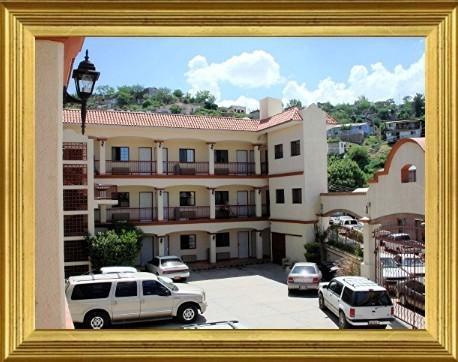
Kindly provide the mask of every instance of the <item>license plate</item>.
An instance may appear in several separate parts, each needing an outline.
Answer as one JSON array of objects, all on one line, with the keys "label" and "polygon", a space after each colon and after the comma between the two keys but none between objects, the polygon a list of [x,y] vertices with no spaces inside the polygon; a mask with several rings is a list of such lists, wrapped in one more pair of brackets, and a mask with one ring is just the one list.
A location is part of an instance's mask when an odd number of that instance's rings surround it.
[{"label": "license plate", "polygon": [[370,321],[369,320],[368,325],[380,325],[380,322],[376,320],[372,321]]}]

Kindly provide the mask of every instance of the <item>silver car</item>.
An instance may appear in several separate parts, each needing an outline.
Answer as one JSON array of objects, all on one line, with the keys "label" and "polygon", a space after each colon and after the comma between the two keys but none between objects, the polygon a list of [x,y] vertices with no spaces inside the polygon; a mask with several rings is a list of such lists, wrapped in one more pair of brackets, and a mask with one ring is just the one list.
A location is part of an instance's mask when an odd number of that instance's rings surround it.
[{"label": "silver car", "polygon": [[190,272],[189,268],[182,260],[182,259],[176,256],[158,256],[149,261],[146,265],[146,270],[157,275],[165,276],[176,281],[185,281],[190,276]]},{"label": "silver car", "polygon": [[71,315],[74,323],[84,324],[86,328],[97,329],[107,328],[110,324],[116,324],[159,319],[175,318],[184,323],[193,323],[196,319],[199,312],[204,313],[207,307],[205,292],[199,287],[186,284],[174,284],[169,278],[157,276],[151,273],[140,272],[116,273],[85,275],[67,278],[66,295]]},{"label": "silver car", "polygon": [[318,267],[316,263],[308,262],[299,262],[295,263],[290,272],[287,279],[288,291],[295,290],[319,290],[319,284],[322,278],[322,274]]}]

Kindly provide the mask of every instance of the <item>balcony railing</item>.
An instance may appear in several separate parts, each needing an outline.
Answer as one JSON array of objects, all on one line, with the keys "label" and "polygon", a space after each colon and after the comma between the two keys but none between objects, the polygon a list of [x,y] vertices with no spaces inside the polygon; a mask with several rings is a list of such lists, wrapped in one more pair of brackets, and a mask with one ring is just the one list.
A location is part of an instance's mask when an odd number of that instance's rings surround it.
[{"label": "balcony railing", "polygon": [[255,175],[255,162],[229,162],[227,163],[215,163],[215,167],[214,171],[215,175],[236,175],[240,176],[247,175]]},{"label": "balcony railing", "polygon": [[181,206],[179,207],[164,207],[164,220],[182,220],[203,219],[210,219],[210,206]]},{"label": "balcony railing", "polygon": [[164,174],[175,175],[209,175],[209,162],[190,162],[168,161],[163,161],[163,170]]},{"label": "balcony railing", "polygon": [[117,186],[115,185],[110,185],[96,184],[94,189],[95,193],[95,199],[100,200],[112,200],[114,195],[112,194],[117,193]]},{"label": "balcony railing", "polygon": [[256,209],[255,205],[217,205],[215,209],[215,217],[219,219],[222,218],[226,219],[229,218],[233,218],[254,217],[256,214]]},{"label": "balcony railing", "polygon": [[[106,169],[105,173],[108,175],[115,175],[119,176],[126,175],[131,175],[146,176],[156,174],[156,161],[117,161],[107,160],[105,164]],[[96,173],[99,173],[100,169],[100,161],[95,159],[94,164]]]},{"label": "balcony railing", "polygon": [[113,208],[107,209],[107,221],[111,222],[116,221],[124,221],[141,222],[139,223],[146,222],[151,222],[157,220],[157,208],[124,208],[118,207],[120,208]]}]

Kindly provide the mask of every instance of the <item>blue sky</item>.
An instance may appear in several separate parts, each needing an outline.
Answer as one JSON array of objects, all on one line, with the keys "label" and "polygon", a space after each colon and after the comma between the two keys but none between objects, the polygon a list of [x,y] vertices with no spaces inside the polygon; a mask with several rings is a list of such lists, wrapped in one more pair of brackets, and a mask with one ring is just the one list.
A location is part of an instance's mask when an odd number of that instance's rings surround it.
[{"label": "blue sky", "polygon": [[[267,96],[281,98],[285,101],[295,97],[307,104],[319,101],[329,101],[333,103],[350,102],[362,94],[372,100],[392,98],[399,102],[404,96],[424,91],[424,38],[86,38],[83,49],[89,49],[89,56],[101,73],[98,84],[115,86],[139,84],[145,86],[165,87],[193,92],[204,89],[212,91],[221,105],[244,104],[253,109],[257,99]],[[74,65],[82,59],[82,51]]]}]

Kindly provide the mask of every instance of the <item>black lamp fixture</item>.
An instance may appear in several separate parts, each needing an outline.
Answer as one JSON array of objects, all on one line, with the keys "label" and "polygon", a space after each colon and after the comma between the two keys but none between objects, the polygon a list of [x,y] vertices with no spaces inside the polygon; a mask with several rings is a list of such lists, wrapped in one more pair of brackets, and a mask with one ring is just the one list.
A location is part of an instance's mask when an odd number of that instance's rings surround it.
[{"label": "black lamp fixture", "polygon": [[75,81],[75,85],[78,98],[76,98],[68,94],[66,85],[64,88],[64,103],[76,103],[81,104],[82,133],[84,136],[87,107],[87,101],[92,94],[94,89],[95,84],[98,79],[100,75],[100,72],[97,72],[95,67],[93,63],[89,61],[88,50],[86,50],[85,59],[81,61],[77,69],[73,69],[72,77]]}]

